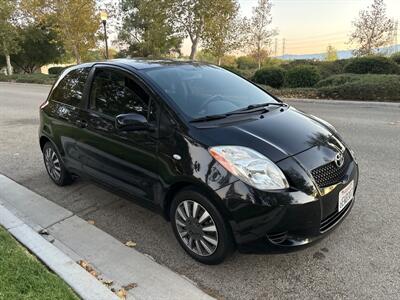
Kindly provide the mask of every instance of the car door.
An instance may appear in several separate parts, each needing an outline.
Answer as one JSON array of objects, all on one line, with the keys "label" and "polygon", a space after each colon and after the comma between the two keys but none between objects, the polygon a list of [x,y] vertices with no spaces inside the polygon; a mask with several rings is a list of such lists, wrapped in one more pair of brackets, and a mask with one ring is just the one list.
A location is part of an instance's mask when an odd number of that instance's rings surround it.
[{"label": "car door", "polygon": [[[107,184],[145,199],[153,201],[155,186],[158,181],[157,163],[158,123],[158,106],[148,90],[135,76],[120,69],[107,66],[96,66],[93,71],[93,77],[89,95],[89,102],[85,117],[87,124],[85,133],[79,143],[79,149],[82,158],[83,168],[86,173],[95,177]],[[115,125],[115,116],[128,113],[138,113],[144,116],[155,130],[119,131]]]},{"label": "car door", "polygon": [[60,79],[53,88],[49,97],[48,105],[44,107],[45,118],[44,122],[46,125],[42,130],[55,144],[63,159],[65,165],[69,170],[79,171],[81,167],[80,159],[76,143],[76,141],[79,137],[81,129],[80,117],[81,113],[81,109],[84,102],[85,86],[90,71],[90,67],[79,67],[71,70]]}]

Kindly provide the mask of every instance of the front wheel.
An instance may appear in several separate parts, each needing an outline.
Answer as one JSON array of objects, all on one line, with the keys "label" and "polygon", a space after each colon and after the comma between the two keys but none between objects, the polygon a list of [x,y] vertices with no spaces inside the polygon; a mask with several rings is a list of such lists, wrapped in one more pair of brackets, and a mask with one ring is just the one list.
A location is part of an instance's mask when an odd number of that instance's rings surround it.
[{"label": "front wheel", "polygon": [[192,190],[184,190],[175,197],[171,206],[170,217],[174,233],[179,242],[186,252],[196,260],[205,264],[217,264],[222,262],[234,249],[232,236],[229,227],[216,207],[202,194]]},{"label": "front wheel", "polygon": [[54,183],[60,186],[68,185],[72,183],[72,178],[70,174],[65,167],[57,151],[54,146],[51,142],[47,142],[43,148],[43,157],[46,169],[48,174]]}]

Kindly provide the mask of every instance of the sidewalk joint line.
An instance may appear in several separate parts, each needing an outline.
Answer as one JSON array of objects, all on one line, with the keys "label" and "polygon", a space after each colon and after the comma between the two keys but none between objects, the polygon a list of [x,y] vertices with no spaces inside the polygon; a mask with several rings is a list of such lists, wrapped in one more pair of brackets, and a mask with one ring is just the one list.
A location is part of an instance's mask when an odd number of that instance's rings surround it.
[{"label": "sidewalk joint line", "polygon": [[53,226],[62,222],[74,216],[75,216],[75,214],[71,212],[72,213],[71,215],[61,219],[60,220],[53,223],[42,229],[48,229]]}]

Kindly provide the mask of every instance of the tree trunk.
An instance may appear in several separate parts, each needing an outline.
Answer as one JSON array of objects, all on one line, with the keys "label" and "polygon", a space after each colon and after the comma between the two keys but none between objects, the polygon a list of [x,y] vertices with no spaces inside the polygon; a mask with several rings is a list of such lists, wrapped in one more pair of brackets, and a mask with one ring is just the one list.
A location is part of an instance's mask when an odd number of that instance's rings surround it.
[{"label": "tree trunk", "polygon": [[7,69],[7,74],[10,75],[8,76],[13,75],[13,69],[11,64],[10,55],[8,54],[5,55],[6,59]]},{"label": "tree trunk", "polygon": [[198,42],[198,38],[194,38],[196,39],[192,40],[192,43],[190,57],[189,56],[190,60],[194,60],[197,50]]},{"label": "tree trunk", "polygon": [[222,66],[221,65],[222,58],[220,57],[218,57],[218,66]]},{"label": "tree trunk", "polygon": [[80,64],[81,62],[81,57],[79,53],[78,48],[76,45],[74,45],[73,50],[75,58],[76,58],[77,64]]}]

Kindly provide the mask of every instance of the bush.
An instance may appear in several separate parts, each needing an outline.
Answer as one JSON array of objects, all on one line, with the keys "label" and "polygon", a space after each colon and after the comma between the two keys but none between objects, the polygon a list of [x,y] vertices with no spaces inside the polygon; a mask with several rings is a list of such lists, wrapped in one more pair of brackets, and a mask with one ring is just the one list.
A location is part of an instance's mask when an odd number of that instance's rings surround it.
[{"label": "bush", "polygon": [[325,80],[325,83],[331,83],[324,86],[322,82],[317,84],[322,86],[318,90],[319,97],[324,98],[356,100],[375,100],[396,101],[400,100],[400,75],[382,75],[366,74],[364,75],[356,75],[350,76],[348,75],[338,76],[334,78],[329,78]]},{"label": "bush", "polygon": [[298,66],[291,69],[287,72],[286,79],[287,85],[294,88],[301,87],[311,87],[315,85],[320,79],[320,76],[318,71],[316,67],[312,66],[302,65],[304,66]]},{"label": "bush", "polygon": [[52,85],[58,76],[54,75],[49,75],[43,74],[36,73],[32,74],[16,74],[9,76],[3,75],[5,74],[0,74],[0,81],[10,82],[27,83],[47,84]]},{"label": "bush", "polygon": [[269,86],[261,85],[259,85],[260,87],[273,95],[277,97],[283,98],[287,98],[308,99],[317,99],[318,97],[318,93],[317,89],[313,88],[289,88],[275,89]]},{"label": "bush", "polygon": [[256,83],[267,85],[277,89],[281,88],[284,84],[285,78],[285,72],[282,68],[276,67],[271,67],[267,68],[264,68],[259,70],[255,72],[253,79]]},{"label": "bush", "polygon": [[316,67],[318,68],[321,78],[325,78],[329,77],[333,75],[340,74],[344,73],[344,69],[345,65],[349,63],[350,59],[339,59],[341,60],[329,61],[323,61],[319,63]]},{"label": "bush", "polygon": [[66,68],[64,67],[52,67],[48,69],[48,73],[52,75],[57,75],[61,74],[61,72]]},{"label": "bush", "polygon": [[338,75],[334,75],[324,79],[318,82],[315,86],[317,88],[329,86],[336,86],[344,84],[350,82],[359,80],[360,76],[362,76],[363,75],[353,74],[340,74]]},{"label": "bush", "polygon": [[396,52],[398,53],[391,54],[393,55],[390,57],[393,61],[399,65],[400,65],[400,52]]},{"label": "bush", "polygon": [[253,58],[249,56],[241,56],[236,59],[236,63],[239,69],[243,69],[241,70],[248,69],[254,69],[258,67],[258,65],[254,58]]},{"label": "bush", "polygon": [[344,71],[345,73],[364,74],[393,74],[400,73],[400,67],[392,60],[385,57],[377,56],[370,56],[368,57],[362,57],[353,59],[345,66]]},{"label": "bush", "polygon": [[224,65],[221,66],[221,67],[236,74],[245,78],[249,80],[253,77],[254,73],[252,70],[242,70],[235,67]]}]

